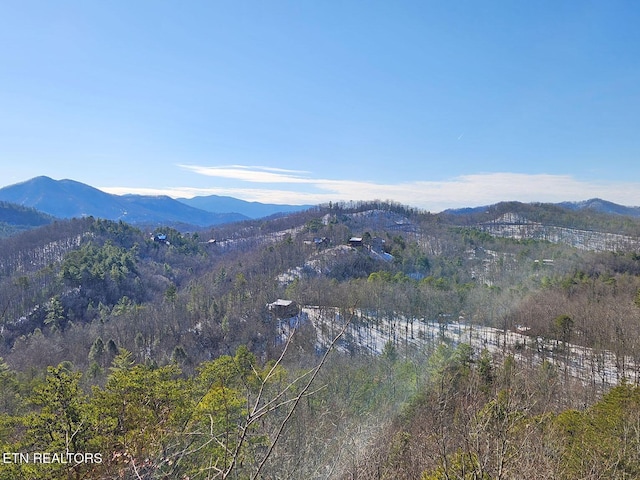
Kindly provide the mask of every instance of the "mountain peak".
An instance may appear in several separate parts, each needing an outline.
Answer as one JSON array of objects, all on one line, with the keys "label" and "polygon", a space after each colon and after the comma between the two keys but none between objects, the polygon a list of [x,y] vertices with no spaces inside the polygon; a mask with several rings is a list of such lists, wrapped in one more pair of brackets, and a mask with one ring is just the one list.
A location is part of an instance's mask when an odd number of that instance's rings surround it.
[{"label": "mountain peak", "polygon": [[561,206],[573,210],[591,210],[596,212],[637,217],[640,217],[640,207],[633,207],[625,206],[601,199],[596,197],[586,200],[574,202],[565,202],[558,204]]},{"label": "mountain peak", "polygon": [[[47,214],[60,218],[91,216],[113,220],[122,220],[132,223],[175,225],[203,227],[255,218],[253,214],[255,205],[237,200],[233,206],[238,208],[213,211],[173,199],[167,195],[152,196],[134,195],[113,195],[86,184],[71,179],[55,180],[46,176],[38,176],[26,181],[5,187],[0,189],[0,200],[36,209]],[[242,204],[252,205],[251,214],[235,213],[249,210]],[[280,211],[293,211],[294,207],[288,210],[282,205]]]}]

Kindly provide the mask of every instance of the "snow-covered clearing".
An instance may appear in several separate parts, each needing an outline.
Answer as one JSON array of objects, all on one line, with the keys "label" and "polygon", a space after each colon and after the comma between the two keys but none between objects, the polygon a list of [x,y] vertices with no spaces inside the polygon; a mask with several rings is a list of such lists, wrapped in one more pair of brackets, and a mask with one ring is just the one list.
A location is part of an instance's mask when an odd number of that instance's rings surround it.
[{"label": "snow-covered clearing", "polygon": [[333,308],[307,306],[302,309],[302,318],[307,319],[313,324],[317,333],[317,345],[319,349],[325,348],[340,331],[346,321],[350,323],[339,343],[339,350],[374,355],[381,354],[386,344],[390,341],[396,346],[399,352],[420,351],[429,352],[442,342],[454,345],[465,343],[471,345],[478,356],[484,348],[496,357],[511,355],[518,361],[533,366],[540,366],[545,360],[555,365],[560,373],[579,379],[583,383],[605,388],[619,383],[625,378],[630,382],[640,383],[639,373],[634,360],[628,357],[619,357],[608,351],[599,351],[573,344],[564,345],[559,341],[530,336],[524,333],[471,324],[461,318],[443,317],[438,321],[430,321],[399,316],[389,317],[359,310],[343,311]]}]

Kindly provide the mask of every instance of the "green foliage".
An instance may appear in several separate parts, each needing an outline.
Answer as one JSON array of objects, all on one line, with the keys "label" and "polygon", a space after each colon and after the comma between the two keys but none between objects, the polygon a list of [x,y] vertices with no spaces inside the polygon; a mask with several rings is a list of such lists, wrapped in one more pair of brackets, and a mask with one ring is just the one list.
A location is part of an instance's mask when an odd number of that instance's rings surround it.
[{"label": "green foliage", "polygon": [[60,268],[60,275],[71,287],[80,287],[85,296],[90,296],[94,303],[102,302],[108,304],[113,304],[124,296],[130,296],[134,298],[139,295],[134,281],[138,275],[136,264],[136,248],[125,249],[108,242],[101,246],[91,243],[87,243],[81,246],[80,249],[69,252],[65,257]]},{"label": "green foliage", "polygon": [[[49,367],[44,381],[36,386],[28,402],[34,409],[19,420],[24,432],[20,441],[11,446],[10,452],[47,452],[51,454],[64,455],[68,452],[76,452],[91,453],[100,451],[100,446],[95,440],[91,415],[87,396],[80,390],[79,382],[82,374],[70,370],[61,364],[57,367]],[[61,462],[53,462],[45,464],[28,463],[14,466],[16,478],[61,478],[67,475],[79,477],[92,469],[92,465]]]},{"label": "green foliage", "polygon": [[586,478],[631,479],[640,477],[640,458],[637,454],[640,450],[640,387],[624,384],[614,388],[591,408],[583,412],[570,410],[558,415],[555,424],[561,435],[561,450],[563,469],[562,478]]},{"label": "green foliage", "polygon": [[[280,389],[286,382],[286,372],[279,366],[258,367],[255,356],[242,345],[233,356],[223,356],[199,366],[197,375],[185,379],[176,363],[160,367],[134,363],[132,354],[123,348],[114,359],[104,387],[94,386],[89,397],[80,388],[81,373],[73,372],[71,364],[50,367],[45,378],[36,384],[29,399],[30,411],[22,417],[0,412],[0,430],[1,446],[10,452],[93,452],[103,454],[103,463],[89,465],[74,465],[55,463],[46,466],[29,464],[0,468],[0,478],[61,478],[67,476],[96,475],[90,478],[112,478],[130,470],[132,475],[153,474],[152,478],[210,478],[222,472],[242,469],[241,462],[249,460],[268,439],[247,421],[249,396]],[[0,363],[0,381],[7,390],[2,391],[6,406],[10,406],[9,390],[14,390],[12,376],[5,363]],[[103,341],[99,338],[93,344],[90,356],[99,360],[104,351]]]},{"label": "green foliage", "polygon": [[176,364],[180,365],[186,362],[188,358],[187,354],[183,346],[177,345],[174,349],[171,356],[171,361]]},{"label": "green foliage", "polygon": [[309,220],[305,225],[305,230],[312,233],[316,233],[320,231],[324,226],[322,220],[317,218],[316,218]]},{"label": "green foliage", "polygon": [[156,236],[161,234],[166,236],[166,246],[168,246],[170,251],[174,252],[181,255],[196,256],[203,253],[202,247],[199,241],[199,237],[197,233],[192,235],[188,234],[184,234],[173,228],[156,228],[151,235]]},{"label": "green foliage", "polygon": [[494,238],[488,233],[484,231],[478,229],[472,228],[460,228],[456,231],[462,236],[462,240],[467,244],[472,245],[494,242]]},{"label": "green foliage", "polygon": [[424,472],[420,480],[448,480],[452,479],[461,480],[492,480],[492,478],[488,473],[483,471],[482,467],[476,454],[466,452],[461,449],[447,459],[447,464],[438,466],[436,469],[430,472]]},{"label": "green foliage", "polygon": [[473,362],[473,349],[469,344],[461,343],[455,348],[445,343],[440,343],[428,360],[427,367],[431,384],[436,384],[441,383],[444,379],[455,382],[467,376],[470,372],[470,367]]},{"label": "green foliage", "polygon": [[37,412],[27,415],[25,423],[27,427],[26,441],[37,450],[50,452],[57,451],[81,451],[85,446],[88,436],[86,416],[87,399],[79,388],[80,373],[71,372],[62,366],[48,368],[44,384],[38,386],[29,400],[31,404],[38,408]]},{"label": "green foliage", "polygon": [[[111,372],[116,373],[122,371],[127,371],[131,369],[135,363],[133,359],[132,353],[125,349],[120,349],[113,360],[110,369]],[[109,350],[112,351],[116,343],[110,340],[108,346]]]},{"label": "green foliage", "polygon": [[386,270],[374,272],[368,276],[367,281],[373,283],[387,283],[398,284],[415,283],[412,279],[402,272],[398,272],[394,273]]},{"label": "green foliage", "polygon": [[207,467],[213,467],[225,471],[229,468],[234,452],[238,445],[241,426],[247,413],[247,407],[243,392],[240,372],[232,357],[222,357],[202,367],[198,376],[195,380],[195,387],[200,399],[195,406],[189,422],[189,431],[193,433],[194,437],[192,441],[197,445],[197,454],[189,460],[192,468],[191,474],[196,475],[201,471],[206,472]]},{"label": "green foliage", "polygon": [[566,314],[562,314],[555,318],[553,322],[553,326],[558,333],[562,341],[566,344],[569,340],[574,327],[574,321],[570,316]]},{"label": "green foliage", "polygon": [[121,297],[110,312],[114,316],[120,316],[125,315],[134,310],[135,306],[132,301],[129,297],[125,295],[125,296]]},{"label": "green foliage", "polygon": [[170,304],[175,304],[175,303],[177,299],[177,289],[176,285],[172,283],[172,284],[169,285],[165,291],[164,295],[165,301],[166,301]]},{"label": "green foliage", "polygon": [[46,314],[44,324],[50,326],[51,329],[55,331],[61,328],[62,323],[65,318],[64,309],[59,297],[55,295],[50,301],[46,308]]},{"label": "green foliage", "polygon": [[119,350],[116,343],[112,337],[107,343],[106,349],[109,354],[113,356],[117,355],[119,351]]},{"label": "green foliage", "polygon": [[68,253],[61,267],[61,276],[75,286],[93,282],[102,282],[110,277],[115,281],[135,271],[135,259],[133,253],[108,242],[100,248],[92,243],[86,243],[78,250]]},{"label": "green foliage", "polygon": [[484,348],[481,353],[480,357],[478,361],[478,371],[481,383],[481,387],[487,391],[493,384],[495,380],[495,373],[492,358],[490,353]]},{"label": "green foliage", "polygon": [[444,277],[439,277],[437,278],[432,276],[428,276],[423,279],[420,283],[431,286],[439,290],[443,291],[447,291],[451,289],[451,281]]},{"label": "green foliage", "polygon": [[382,357],[386,359],[391,363],[395,363],[398,357],[397,349],[392,341],[388,340],[385,344],[382,353]]},{"label": "green foliage", "polygon": [[19,383],[16,374],[12,371],[4,360],[0,356],[0,415],[5,414],[16,414],[21,406],[21,400],[19,390]]},{"label": "green foliage", "polygon": [[127,367],[126,355],[120,355],[118,368],[115,362],[104,388],[94,387],[91,408],[95,419],[97,438],[101,445],[101,451],[112,452],[113,460],[112,468],[121,467],[130,462],[142,464],[145,459],[157,457],[158,453],[166,450],[173,440],[173,434],[179,430],[187,417],[188,407],[190,403],[189,389],[187,383],[180,378],[180,370],[173,364],[157,368],[141,364]]},{"label": "green foliage", "polygon": [[89,359],[93,361],[99,362],[103,359],[105,352],[105,346],[103,341],[101,337],[98,337],[93,343],[89,352]]},{"label": "green foliage", "polygon": [[90,227],[91,232],[102,238],[107,238],[114,242],[117,245],[123,248],[128,248],[137,247],[137,243],[141,240],[141,231],[138,229],[122,221],[115,222],[113,221],[102,219],[94,219],[94,220]]}]

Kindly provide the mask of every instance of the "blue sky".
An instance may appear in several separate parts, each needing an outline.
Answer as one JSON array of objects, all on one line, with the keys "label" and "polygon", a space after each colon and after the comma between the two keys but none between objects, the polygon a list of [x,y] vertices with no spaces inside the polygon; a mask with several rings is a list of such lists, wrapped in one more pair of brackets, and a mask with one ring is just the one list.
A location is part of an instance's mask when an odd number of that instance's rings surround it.
[{"label": "blue sky", "polygon": [[433,211],[454,207],[483,205],[503,200],[538,201],[582,200],[596,196],[627,205],[640,204],[640,3],[614,1],[393,1],[106,1],[0,1],[0,187],[41,175],[74,179],[113,193],[168,194],[175,197],[216,194],[263,202],[307,204],[344,200],[388,199]]}]

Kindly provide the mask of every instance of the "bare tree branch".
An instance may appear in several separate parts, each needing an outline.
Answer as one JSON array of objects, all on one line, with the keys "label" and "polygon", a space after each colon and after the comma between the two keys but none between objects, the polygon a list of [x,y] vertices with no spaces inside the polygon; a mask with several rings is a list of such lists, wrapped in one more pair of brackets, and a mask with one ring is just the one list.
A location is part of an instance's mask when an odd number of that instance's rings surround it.
[{"label": "bare tree branch", "polygon": [[296,397],[293,405],[286,416],[281,423],[279,428],[266,454],[258,466],[257,470],[251,478],[256,479],[259,475],[273,451],[286,425],[295,411],[297,406],[308,390],[327,359],[329,354],[333,349],[335,345],[345,332],[352,320],[354,315],[352,314],[346,322],[338,334],[334,338],[328,347],[318,365],[314,368],[312,376],[307,383]]}]

